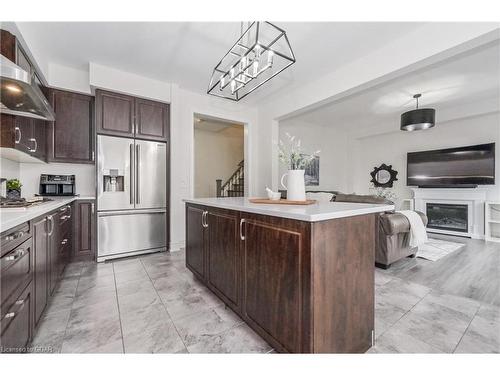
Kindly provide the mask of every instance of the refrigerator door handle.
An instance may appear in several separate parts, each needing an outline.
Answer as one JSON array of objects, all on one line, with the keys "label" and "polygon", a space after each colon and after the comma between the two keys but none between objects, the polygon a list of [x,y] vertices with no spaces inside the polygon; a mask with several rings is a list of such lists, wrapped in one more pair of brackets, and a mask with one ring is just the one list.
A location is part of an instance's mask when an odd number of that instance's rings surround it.
[{"label": "refrigerator door handle", "polygon": [[137,144],[136,147],[136,204],[140,204],[140,161],[141,163],[140,157],[141,149],[139,144]]},{"label": "refrigerator door handle", "polygon": [[134,146],[132,142],[129,146],[130,158],[130,204],[134,204]]}]

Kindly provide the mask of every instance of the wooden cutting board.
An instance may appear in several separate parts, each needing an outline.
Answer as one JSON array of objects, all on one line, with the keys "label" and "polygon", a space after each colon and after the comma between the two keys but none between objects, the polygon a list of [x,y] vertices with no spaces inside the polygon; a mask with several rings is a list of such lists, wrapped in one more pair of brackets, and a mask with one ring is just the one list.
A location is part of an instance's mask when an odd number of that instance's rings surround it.
[{"label": "wooden cutting board", "polygon": [[312,200],[298,201],[283,199],[277,200],[273,200],[262,198],[253,198],[248,200],[252,203],[261,204],[271,204],[292,205],[310,205],[316,203],[316,200]]}]

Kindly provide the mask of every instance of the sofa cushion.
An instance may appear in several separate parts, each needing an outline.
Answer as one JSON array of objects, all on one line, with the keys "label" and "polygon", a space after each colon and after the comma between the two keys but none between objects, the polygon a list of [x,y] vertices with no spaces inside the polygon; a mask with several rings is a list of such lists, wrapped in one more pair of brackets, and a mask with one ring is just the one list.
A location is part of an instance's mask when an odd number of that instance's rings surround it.
[{"label": "sofa cushion", "polygon": [[369,195],[347,194],[342,194],[340,193],[335,196],[335,201],[338,202],[362,203],[379,204],[389,204],[391,205],[395,203],[385,198],[373,195]]}]

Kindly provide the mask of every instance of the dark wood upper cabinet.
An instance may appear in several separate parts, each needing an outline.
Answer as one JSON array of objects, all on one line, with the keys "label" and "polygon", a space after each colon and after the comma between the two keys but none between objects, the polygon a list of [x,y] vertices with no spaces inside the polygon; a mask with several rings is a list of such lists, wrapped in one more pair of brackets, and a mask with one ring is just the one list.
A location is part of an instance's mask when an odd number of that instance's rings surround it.
[{"label": "dark wood upper cabinet", "polygon": [[136,138],[161,141],[167,141],[169,132],[169,105],[162,103],[138,98],[135,102]]},{"label": "dark wood upper cabinet", "polygon": [[83,257],[91,259],[95,259],[95,229],[94,200],[79,200],[74,203],[74,218],[75,222],[74,229],[74,247],[73,256],[79,258]]},{"label": "dark wood upper cabinet", "polygon": [[207,238],[205,241],[207,247],[207,281],[212,290],[229,305],[234,309],[239,310],[240,304],[240,267],[241,269],[239,250],[239,216],[236,211],[222,210],[216,210],[211,207],[206,216],[206,226]]},{"label": "dark wood upper cabinet", "polygon": [[186,265],[194,274],[203,279],[205,278],[206,248],[205,243],[205,232],[204,221],[205,211],[201,208],[193,206],[187,206],[186,211]]},{"label": "dark wood upper cabinet", "polygon": [[102,134],[130,137],[134,137],[134,97],[130,96],[101,90],[96,90],[96,121],[97,133]]},{"label": "dark wood upper cabinet", "polygon": [[93,108],[94,100],[92,96],[64,91],[60,90],[50,89],[50,102],[56,114],[56,120],[53,122],[48,122],[48,154],[47,161],[52,162],[81,163],[94,163],[94,143]]},{"label": "dark wood upper cabinet", "polygon": [[134,97],[127,95],[101,90],[96,90],[96,125],[98,134],[112,135],[116,136],[131,137],[148,140],[163,141],[167,141],[169,136],[169,128],[170,118],[169,105],[164,103]]}]

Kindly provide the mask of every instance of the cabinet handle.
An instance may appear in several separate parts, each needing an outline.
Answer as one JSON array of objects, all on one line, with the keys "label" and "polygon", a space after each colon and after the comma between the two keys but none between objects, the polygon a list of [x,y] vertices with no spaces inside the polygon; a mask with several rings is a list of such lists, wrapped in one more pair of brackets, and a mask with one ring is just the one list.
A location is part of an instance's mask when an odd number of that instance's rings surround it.
[{"label": "cabinet handle", "polygon": [[65,245],[68,241],[67,239],[63,239],[61,242],[61,245]]},{"label": "cabinet handle", "polygon": [[22,134],[20,128],[16,126],[15,129],[15,144],[19,144],[21,140],[22,136]]},{"label": "cabinet handle", "polygon": [[141,196],[140,187],[140,170],[141,156],[140,158],[141,149],[140,145],[136,145],[136,194],[136,204],[140,204],[140,194]]},{"label": "cabinet handle", "polygon": [[4,318],[9,319],[15,317],[16,313],[12,312],[8,312],[10,313],[5,314]]},{"label": "cabinet handle", "polygon": [[208,222],[207,218],[208,214],[208,211],[204,211],[202,215],[202,225],[204,228],[208,228]]},{"label": "cabinet handle", "polygon": [[95,207],[94,203],[91,203],[91,213],[94,214],[95,208]]},{"label": "cabinet handle", "polygon": [[53,234],[54,224],[52,215],[50,215],[46,218],[49,220],[50,224],[50,230],[48,234],[48,236],[51,236]]},{"label": "cabinet handle", "polygon": [[4,238],[6,241],[10,241],[23,237],[25,233],[21,231],[20,231],[13,234],[9,235]]},{"label": "cabinet handle", "polygon": [[130,205],[134,204],[134,190],[135,192],[134,175],[135,172],[134,167],[134,148],[133,144],[129,144],[129,154],[130,160],[129,158],[130,166],[130,176],[129,181],[130,181],[129,185],[130,191]]},{"label": "cabinet handle", "polygon": [[246,221],[245,219],[241,219],[240,222],[240,239],[244,241],[246,238],[243,234],[243,225],[244,225]]},{"label": "cabinet handle", "polygon": [[30,138],[30,141],[34,143],[34,148],[30,149],[30,152],[36,152],[37,150],[37,140],[34,138]]},{"label": "cabinet handle", "polygon": [[14,261],[20,258],[24,255],[25,251],[25,249],[17,249],[14,254],[9,256],[4,257],[5,261]]}]

